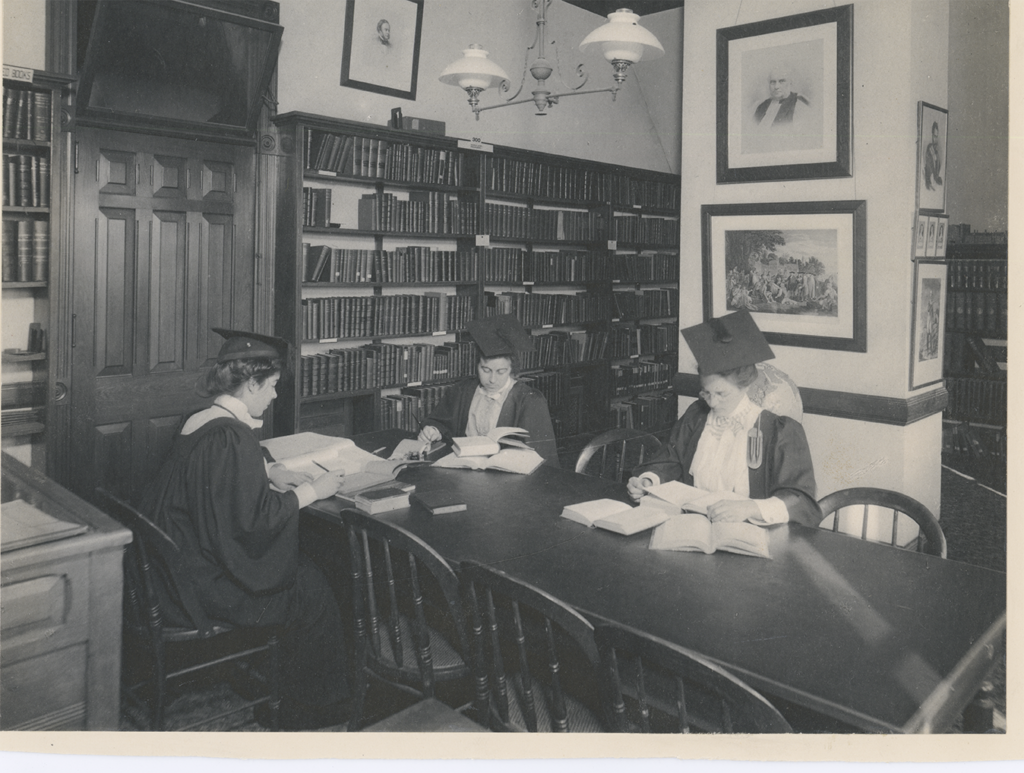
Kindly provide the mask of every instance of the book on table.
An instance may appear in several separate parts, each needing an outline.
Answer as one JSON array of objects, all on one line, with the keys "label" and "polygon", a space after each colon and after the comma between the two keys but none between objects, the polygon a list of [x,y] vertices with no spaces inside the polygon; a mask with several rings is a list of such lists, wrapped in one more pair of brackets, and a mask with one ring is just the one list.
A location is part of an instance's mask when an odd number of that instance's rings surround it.
[{"label": "book on table", "polygon": [[467,510],[467,505],[459,495],[447,490],[436,490],[432,491],[417,492],[410,497],[411,502],[421,506],[433,515],[437,515],[463,511]]},{"label": "book on table", "polygon": [[506,448],[490,456],[459,456],[453,452],[433,463],[433,467],[440,468],[487,470],[493,470],[521,474],[530,474],[543,464],[544,460],[537,452],[530,448]]},{"label": "book on table", "polygon": [[655,529],[651,536],[649,548],[653,550],[665,550],[712,553],[720,550],[757,557],[770,558],[767,530],[749,522],[710,521],[704,514],[687,512],[672,515]]},{"label": "book on table", "polygon": [[594,500],[565,506],[561,514],[562,517],[589,527],[597,527],[628,536],[654,527],[665,522],[678,510],[670,504],[649,498],[645,498],[639,505],[635,506],[617,500],[605,499]]},{"label": "book on table", "polygon": [[410,485],[414,491],[415,487],[410,484],[377,486],[357,494],[353,497],[354,506],[358,509],[371,515],[409,507],[410,503]]},{"label": "book on table", "polygon": [[646,494],[676,506],[680,510],[705,514],[709,506],[719,501],[726,500],[742,500],[747,498],[737,493],[726,491],[709,491],[685,484],[679,481],[671,481],[666,483],[660,484],[645,489]]},{"label": "book on table", "polygon": [[505,447],[528,449],[530,447],[523,441],[529,434],[527,430],[513,427],[495,427],[486,435],[453,438],[452,444],[454,453],[459,457],[480,456],[491,456],[499,453]]}]

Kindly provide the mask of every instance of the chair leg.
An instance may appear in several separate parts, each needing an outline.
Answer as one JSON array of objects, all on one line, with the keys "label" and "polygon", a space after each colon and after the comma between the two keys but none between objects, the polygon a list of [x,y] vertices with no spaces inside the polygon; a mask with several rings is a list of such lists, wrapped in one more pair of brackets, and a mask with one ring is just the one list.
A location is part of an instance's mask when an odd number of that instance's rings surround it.
[{"label": "chair leg", "polygon": [[279,640],[276,634],[267,639],[268,654],[270,662],[270,693],[268,702],[271,719],[271,731],[279,731],[280,691],[280,663]]},{"label": "chair leg", "polygon": [[152,729],[159,731],[164,731],[166,682],[164,655],[164,647],[162,642],[158,640],[155,648],[154,671],[154,704],[152,708]]}]

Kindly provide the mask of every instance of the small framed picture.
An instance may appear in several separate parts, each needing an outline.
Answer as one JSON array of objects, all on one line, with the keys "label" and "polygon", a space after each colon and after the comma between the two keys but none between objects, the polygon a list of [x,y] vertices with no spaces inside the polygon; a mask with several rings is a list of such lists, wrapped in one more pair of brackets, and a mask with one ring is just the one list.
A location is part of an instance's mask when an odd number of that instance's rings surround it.
[{"label": "small framed picture", "polygon": [[416,96],[423,9],[423,0],[347,0],[340,86],[414,100]]},{"label": "small framed picture", "polygon": [[853,5],[845,5],[717,30],[717,182],[724,183],[851,177]]},{"label": "small framed picture", "polygon": [[936,234],[935,257],[943,259],[946,255],[946,248],[948,237],[948,216],[941,215],[936,217],[937,223]]},{"label": "small framed picture", "polygon": [[931,215],[928,219],[925,253],[925,257],[935,257],[936,242],[938,222],[938,218]]},{"label": "small framed picture", "polygon": [[702,206],[702,230],[704,319],[743,309],[748,310],[770,343],[784,345],[865,353],[867,345],[866,286],[866,201],[821,201],[815,202],[708,205]]},{"label": "small framed picture", "polygon": [[941,214],[945,212],[947,179],[946,151],[948,136],[948,110],[923,102],[918,102],[918,153],[917,176],[917,207],[919,211],[931,214]]},{"label": "small framed picture", "polygon": [[914,258],[920,258],[925,257],[926,251],[926,246],[928,222],[929,216],[918,213],[916,220],[916,224],[914,242]]},{"label": "small framed picture", "polygon": [[914,263],[914,290],[912,308],[910,380],[910,389],[916,389],[940,382],[942,378],[947,285],[947,266],[944,262],[921,260]]}]

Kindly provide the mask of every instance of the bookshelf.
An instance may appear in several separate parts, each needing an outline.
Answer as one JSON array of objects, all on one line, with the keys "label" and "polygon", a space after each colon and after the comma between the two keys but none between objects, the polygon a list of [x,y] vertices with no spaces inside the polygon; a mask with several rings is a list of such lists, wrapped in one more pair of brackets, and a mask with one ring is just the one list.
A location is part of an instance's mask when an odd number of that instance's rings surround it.
[{"label": "bookshelf", "polygon": [[[276,118],[285,150],[280,175],[275,330],[295,346],[295,381],[277,389],[275,433],[314,430],[348,435],[393,427],[414,431],[451,383],[475,374],[474,347],[465,332],[466,322],[478,316],[515,313],[537,339],[536,351],[525,358],[521,377],[547,396],[561,451],[583,445],[594,434],[624,422],[656,429],[675,419],[675,395],[666,396],[669,378],[677,368],[679,181],[676,176],[496,146],[480,149],[451,138],[293,112]],[[612,385],[626,376],[630,385],[623,392]]]},{"label": "bookshelf", "polygon": [[[969,226],[959,225],[950,227],[951,241],[947,249],[948,285],[944,374],[949,401],[943,417],[947,427],[947,449],[954,454],[963,457],[987,479],[998,467],[1005,476],[1008,386],[1007,382],[1008,324],[1008,254],[1005,234],[971,233]],[[1005,478],[989,482],[1005,486]]]},{"label": "bookshelf", "polygon": [[63,134],[60,121],[62,96],[70,79],[59,75],[5,66],[3,85],[3,176],[2,283],[4,314],[5,344],[17,343],[3,350],[2,407],[2,434],[12,442],[39,441],[47,430],[48,388],[48,332],[50,328],[51,293],[52,232],[58,225],[51,202],[57,199],[57,189],[63,177],[64,157],[59,151]]}]

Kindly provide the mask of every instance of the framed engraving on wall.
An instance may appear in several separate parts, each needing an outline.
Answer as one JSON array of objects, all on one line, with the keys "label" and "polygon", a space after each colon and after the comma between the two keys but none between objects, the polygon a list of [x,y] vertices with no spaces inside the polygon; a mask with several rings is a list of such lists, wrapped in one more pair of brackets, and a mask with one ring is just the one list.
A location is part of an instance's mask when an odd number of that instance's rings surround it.
[{"label": "framed engraving on wall", "polygon": [[947,286],[947,266],[943,261],[915,261],[914,274],[914,290],[912,306],[910,388],[915,389],[942,381],[943,369],[943,355]]},{"label": "framed engraving on wall", "polygon": [[852,72],[853,5],[827,9],[717,30],[717,182],[728,183],[843,177],[851,176]]},{"label": "framed engraving on wall", "polygon": [[347,0],[340,86],[414,100],[416,93],[423,10],[423,0]]},{"label": "framed engraving on wall", "polygon": [[948,134],[948,110],[923,102],[918,102],[917,208],[921,212],[935,214],[945,213],[946,205],[946,150]]}]

